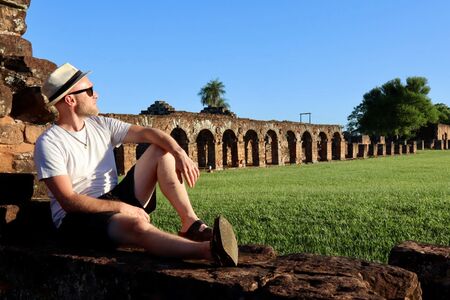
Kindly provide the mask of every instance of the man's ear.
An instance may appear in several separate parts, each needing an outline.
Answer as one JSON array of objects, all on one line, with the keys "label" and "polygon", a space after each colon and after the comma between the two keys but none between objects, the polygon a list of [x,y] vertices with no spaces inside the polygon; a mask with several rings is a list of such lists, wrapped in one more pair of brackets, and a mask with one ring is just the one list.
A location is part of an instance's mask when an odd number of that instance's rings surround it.
[{"label": "man's ear", "polygon": [[74,106],[76,103],[75,97],[74,97],[71,95],[65,95],[63,99],[63,101],[69,105],[70,106]]}]

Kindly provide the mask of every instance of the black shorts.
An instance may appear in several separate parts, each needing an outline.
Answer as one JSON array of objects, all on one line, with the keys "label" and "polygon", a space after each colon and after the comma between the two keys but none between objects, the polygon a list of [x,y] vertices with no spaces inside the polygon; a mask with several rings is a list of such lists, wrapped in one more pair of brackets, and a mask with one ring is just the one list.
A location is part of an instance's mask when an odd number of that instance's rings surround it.
[{"label": "black shorts", "polygon": [[[69,213],[63,218],[62,222],[57,231],[60,239],[65,244],[79,248],[101,248],[110,249],[119,246],[108,236],[108,227],[112,216],[118,212],[111,211],[96,213]],[[138,199],[136,199],[134,191],[134,165],[127,173],[124,179],[115,187],[109,192],[97,198],[101,199],[119,201],[127,203],[131,205],[143,208]],[[156,209],[156,195],[154,192],[150,201],[144,209],[148,214]]]}]

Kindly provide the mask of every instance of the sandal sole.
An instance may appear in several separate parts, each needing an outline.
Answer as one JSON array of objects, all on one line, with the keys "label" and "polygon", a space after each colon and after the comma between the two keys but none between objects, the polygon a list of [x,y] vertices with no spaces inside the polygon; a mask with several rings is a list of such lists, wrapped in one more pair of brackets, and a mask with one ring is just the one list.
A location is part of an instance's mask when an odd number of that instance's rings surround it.
[{"label": "sandal sole", "polygon": [[224,265],[232,265],[237,266],[238,262],[238,247],[236,238],[231,224],[223,217],[219,216],[214,223],[214,228],[218,230],[219,240],[219,245],[223,249],[223,253],[227,256],[222,258],[226,261],[223,261]]}]

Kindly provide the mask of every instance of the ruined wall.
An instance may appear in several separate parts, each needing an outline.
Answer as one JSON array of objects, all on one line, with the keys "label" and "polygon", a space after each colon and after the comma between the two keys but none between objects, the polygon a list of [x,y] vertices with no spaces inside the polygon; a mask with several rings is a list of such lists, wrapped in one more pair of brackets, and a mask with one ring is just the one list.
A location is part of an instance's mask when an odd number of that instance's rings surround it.
[{"label": "ruined wall", "polygon": [[36,139],[45,128],[45,124],[56,118],[54,112],[48,111],[45,107],[43,99],[40,93],[40,87],[45,79],[56,67],[52,62],[32,57],[32,44],[21,36],[26,32],[25,16],[30,0],[9,0],[0,2],[0,125],[0,173],[34,173],[34,166],[32,156]]},{"label": "ruined wall", "polygon": [[[304,162],[329,161],[333,159],[339,160],[345,158],[345,142],[339,125],[321,125],[282,121],[262,121],[232,117],[232,116],[197,113],[175,112],[168,115],[132,115],[106,114],[108,116],[120,119],[133,124],[158,128],[172,135],[194,161],[198,163],[200,168],[220,169],[230,167],[259,166],[297,164]],[[132,152],[128,157],[124,156],[124,164],[131,165],[126,161],[134,159]]]}]

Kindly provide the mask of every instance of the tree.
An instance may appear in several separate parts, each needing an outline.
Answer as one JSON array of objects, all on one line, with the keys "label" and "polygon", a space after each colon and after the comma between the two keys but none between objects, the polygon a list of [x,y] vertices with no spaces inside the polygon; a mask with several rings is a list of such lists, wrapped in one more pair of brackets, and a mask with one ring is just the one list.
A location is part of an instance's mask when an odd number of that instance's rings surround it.
[{"label": "tree", "polygon": [[450,107],[443,103],[438,103],[434,105],[438,112],[438,123],[446,124],[450,124]]},{"label": "tree", "polygon": [[224,84],[218,79],[216,79],[208,82],[205,86],[201,88],[200,92],[198,94],[201,98],[202,105],[206,106],[206,105],[214,107],[224,107],[229,109],[229,105],[226,99],[222,97],[226,93]]},{"label": "tree", "polygon": [[399,78],[387,82],[380,87],[376,87],[364,95],[362,103],[355,107],[351,114],[347,117],[349,122],[347,126],[349,131],[362,134],[409,138],[414,135],[415,131],[429,123],[435,123],[438,119],[438,112],[428,96],[430,88],[427,84],[427,79],[423,77],[408,77],[404,86]]}]

